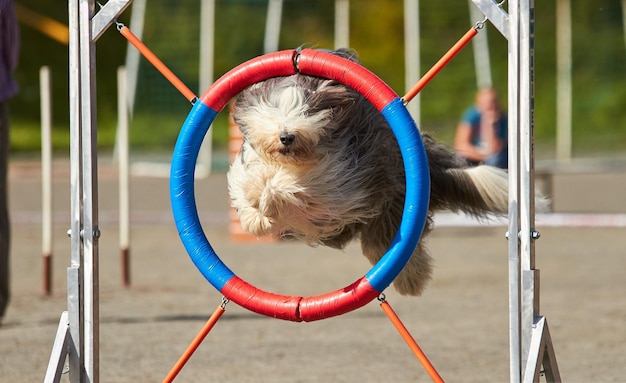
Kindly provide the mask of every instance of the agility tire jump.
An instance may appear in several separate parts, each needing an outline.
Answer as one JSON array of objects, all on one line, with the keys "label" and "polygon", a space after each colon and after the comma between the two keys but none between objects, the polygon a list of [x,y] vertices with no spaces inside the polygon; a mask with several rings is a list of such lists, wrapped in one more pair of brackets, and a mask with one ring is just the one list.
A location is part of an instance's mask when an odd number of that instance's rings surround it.
[{"label": "agility tire jump", "polygon": [[[309,49],[276,52],[254,58],[234,68],[219,79],[195,102],[180,131],[173,154],[170,179],[170,194],[174,218],[181,239],[190,257],[198,269],[213,286],[228,299],[251,311],[268,316],[297,322],[319,320],[349,312],[363,306],[379,296],[391,283],[406,264],[420,238],[425,224],[430,194],[430,180],[427,158],[419,131],[401,99],[393,90],[373,73],[356,63],[324,51]],[[196,208],[194,188],[194,173],[200,146],[213,120],[229,101],[248,86],[273,77],[288,76],[297,73],[320,77],[337,81],[354,89],[365,97],[380,111],[392,128],[401,149],[406,175],[406,195],[403,215],[399,229],[390,247],[382,258],[362,277],[353,283],[336,291],[320,295],[306,297],[282,295],[264,291],[242,280],[222,262],[210,244],[202,228]]]}]

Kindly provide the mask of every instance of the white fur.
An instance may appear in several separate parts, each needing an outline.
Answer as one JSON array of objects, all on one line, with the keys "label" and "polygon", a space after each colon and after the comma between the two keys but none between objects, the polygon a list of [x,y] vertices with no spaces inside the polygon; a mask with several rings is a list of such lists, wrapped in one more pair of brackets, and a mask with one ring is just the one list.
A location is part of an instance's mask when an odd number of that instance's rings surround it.
[{"label": "white fur", "polygon": [[[478,166],[464,170],[470,176],[474,184],[483,196],[490,206],[490,210],[504,212],[508,212],[508,173],[501,169],[489,166]],[[550,211],[550,200],[538,191],[535,191],[535,211],[544,213]]]}]

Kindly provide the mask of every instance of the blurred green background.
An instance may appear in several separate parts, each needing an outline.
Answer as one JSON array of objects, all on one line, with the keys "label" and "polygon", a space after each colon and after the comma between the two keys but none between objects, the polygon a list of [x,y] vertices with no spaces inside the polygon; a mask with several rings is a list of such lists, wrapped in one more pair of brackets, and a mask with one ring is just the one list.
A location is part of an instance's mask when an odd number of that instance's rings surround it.
[{"label": "blurred green background", "polygon": [[[573,87],[573,153],[575,157],[626,156],[626,47],[621,0],[596,0],[592,1],[572,1]],[[22,90],[10,103],[12,118],[11,145],[13,153],[37,153],[40,149],[40,115],[39,72],[41,66],[50,66],[53,80],[53,143],[56,156],[67,155],[69,148],[68,79],[68,46],[48,37],[35,27],[21,23],[22,49],[17,79]],[[363,64],[377,74],[400,94],[404,94],[404,37],[403,0],[352,0],[350,10],[350,44],[360,55]],[[195,92],[202,93],[198,88],[199,64],[200,0],[148,0],[142,41]],[[170,153],[181,125],[189,111],[191,105],[143,59],[140,66],[136,103],[130,130],[131,153]],[[433,132],[444,142],[452,143],[455,126],[462,111],[472,104],[476,86],[473,52],[468,46],[421,92],[421,129]],[[555,154],[556,116],[556,1],[536,1],[536,40],[535,127],[537,158],[551,159]],[[243,61],[263,53],[263,39],[267,0],[216,0],[215,78]],[[477,20],[470,20],[468,2],[464,0],[420,1],[421,47],[421,72],[425,73]],[[116,69],[125,63],[128,42],[111,27],[97,43],[97,96],[98,146],[106,152],[114,147],[116,126]],[[333,48],[334,0],[284,1],[279,49],[288,49],[303,45],[324,48]],[[487,29],[494,85],[505,97],[507,86],[507,42],[490,24]],[[67,3],[62,1],[18,0],[16,4],[67,25]],[[227,120],[222,112],[214,124],[214,147],[217,152],[227,150]],[[119,20],[129,24],[132,5]]]}]

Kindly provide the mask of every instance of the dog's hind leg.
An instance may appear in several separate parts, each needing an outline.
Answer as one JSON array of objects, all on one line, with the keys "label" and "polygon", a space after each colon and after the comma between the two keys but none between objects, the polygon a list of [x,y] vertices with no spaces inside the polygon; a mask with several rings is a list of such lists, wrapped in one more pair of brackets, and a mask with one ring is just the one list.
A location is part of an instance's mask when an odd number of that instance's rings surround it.
[{"label": "dog's hind leg", "polygon": [[[402,204],[397,203],[387,211],[390,214],[384,214],[378,217],[364,226],[361,232],[361,245],[364,256],[373,264],[379,261],[389,248],[397,232],[402,213]],[[404,267],[393,282],[394,287],[401,295],[421,295],[430,279],[433,272],[432,259],[421,239]],[[422,239],[432,230],[432,219],[429,215],[423,232]]]},{"label": "dog's hind leg", "polygon": [[[433,269],[431,257],[423,243],[420,241],[405,266],[392,283],[394,287],[401,295],[411,295],[416,296],[421,295],[431,278]],[[388,248],[381,243],[375,243],[372,237],[366,237],[362,239],[363,253],[373,265],[384,255]]]},{"label": "dog's hind leg", "polygon": [[409,259],[406,265],[396,278],[393,283],[394,288],[402,295],[408,295],[417,296],[422,294],[431,278],[433,269],[432,263],[432,259],[425,245],[420,241],[415,250]]}]

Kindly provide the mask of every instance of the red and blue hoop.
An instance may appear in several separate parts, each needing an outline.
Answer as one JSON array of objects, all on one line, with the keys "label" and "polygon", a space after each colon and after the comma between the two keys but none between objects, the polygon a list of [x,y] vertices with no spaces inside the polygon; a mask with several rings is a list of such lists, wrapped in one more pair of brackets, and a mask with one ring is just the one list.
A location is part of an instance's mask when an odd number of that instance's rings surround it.
[{"label": "red and blue hoop", "polygon": [[[257,57],[234,68],[213,84],[194,105],[180,131],[173,155],[170,180],[170,191],[173,213],[179,235],[192,261],[209,282],[228,299],[256,313],[291,321],[313,321],[343,314],[363,306],[379,296],[391,283],[406,264],[421,236],[426,220],[430,191],[430,180],[427,160],[422,140],[416,125],[402,101],[392,89],[374,74],[358,64],[327,52],[311,49],[282,51]],[[406,177],[406,195],[403,215],[399,229],[388,251],[362,278],[339,290],[322,295],[305,297],[281,295],[261,290],[238,277],[221,261],[206,237],[198,217],[194,192],[194,173],[200,146],[213,120],[229,101],[248,86],[273,77],[288,76],[297,73],[331,79],[353,88],[366,98],[379,110],[389,123],[398,141],[403,159]]]}]

